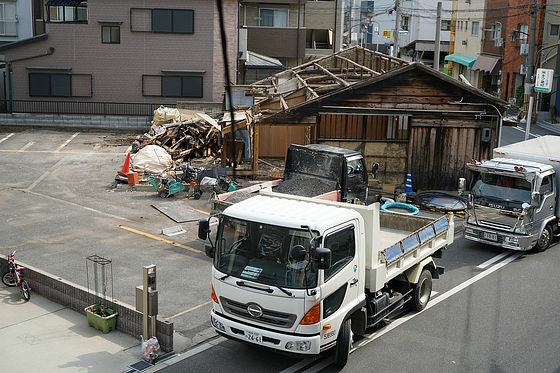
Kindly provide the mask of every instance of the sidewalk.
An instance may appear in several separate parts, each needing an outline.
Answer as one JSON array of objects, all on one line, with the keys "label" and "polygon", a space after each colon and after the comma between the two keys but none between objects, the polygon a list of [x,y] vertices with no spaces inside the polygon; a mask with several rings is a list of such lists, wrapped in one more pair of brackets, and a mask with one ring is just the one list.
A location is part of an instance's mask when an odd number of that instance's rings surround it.
[{"label": "sidewalk", "polygon": [[52,302],[32,292],[30,302],[25,302],[21,299],[18,288],[9,288],[0,283],[0,351],[4,351],[3,371],[78,372],[98,371],[107,372],[124,372],[129,370],[128,365],[141,361],[140,340],[118,331],[105,334],[88,326],[86,316]]},{"label": "sidewalk", "polygon": [[536,124],[540,127],[558,135],[560,135],[560,123],[554,123],[550,121],[546,120],[538,120]]}]

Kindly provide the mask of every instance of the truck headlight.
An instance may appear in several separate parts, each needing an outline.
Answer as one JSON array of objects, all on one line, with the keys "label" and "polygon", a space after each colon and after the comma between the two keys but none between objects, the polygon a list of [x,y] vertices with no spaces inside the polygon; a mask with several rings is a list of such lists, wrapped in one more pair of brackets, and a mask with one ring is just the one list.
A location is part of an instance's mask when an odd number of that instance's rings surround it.
[{"label": "truck headlight", "polygon": [[505,236],[504,238],[504,242],[509,244],[511,245],[515,245],[517,246],[519,242],[517,237],[513,237]]},{"label": "truck headlight", "polygon": [[286,343],[285,347],[287,350],[296,351],[308,351],[311,347],[311,342],[309,341],[291,341]]},{"label": "truck headlight", "polygon": [[224,325],[219,321],[213,317],[211,317],[211,320],[212,324],[215,328],[225,332],[226,330]]}]

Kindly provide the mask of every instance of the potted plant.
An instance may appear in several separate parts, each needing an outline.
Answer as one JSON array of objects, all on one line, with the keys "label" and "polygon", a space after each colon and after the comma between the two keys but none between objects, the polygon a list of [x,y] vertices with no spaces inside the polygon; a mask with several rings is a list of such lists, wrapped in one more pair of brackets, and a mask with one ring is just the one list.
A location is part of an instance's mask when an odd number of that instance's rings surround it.
[{"label": "potted plant", "polygon": [[90,281],[90,266],[92,267],[93,281],[94,286],[93,293],[93,302],[83,310],[86,314],[89,326],[106,333],[116,329],[116,319],[118,312],[108,306],[106,296],[108,284],[110,281],[112,290],[112,261],[96,255],[91,255],[86,258],[86,268],[88,288],[88,301],[91,294]]},{"label": "potted plant", "polygon": [[89,326],[93,327],[98,330],[102,331],[104,333],[108,333],[116,328],[116,319],[118,312],[101,304],[96,304],[86,307],[84,310],[86,313]]}]

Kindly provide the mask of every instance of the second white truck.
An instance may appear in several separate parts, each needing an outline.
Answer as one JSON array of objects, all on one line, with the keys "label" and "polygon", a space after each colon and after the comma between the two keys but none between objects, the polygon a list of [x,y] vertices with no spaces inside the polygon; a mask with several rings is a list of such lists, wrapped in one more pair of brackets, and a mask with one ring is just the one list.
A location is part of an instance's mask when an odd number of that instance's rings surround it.
[{"label": "second white truck", "polygon": [[[214,302],[210,320],[218,333],[230,338],[255,344],[282,352],[310,356],[333,348],[335,365],[343,366],[347,363],[353,335],[364,335],[368,329],[405,307],[418,311],[425,308],[430,298],[433,278],[438,278],[444,269],[435,264],[433,258],[454,241],[454,217],[450,214],[437,219],[380,212],[378,202],[368,206],[322,200],[270,192],[261,194],[228,207],[220,217],[215,241],[206,247],[207,256],[213,257],[211,296]],[[209,218],[199,222],[199,238],[208,239],[210,231]]]}]

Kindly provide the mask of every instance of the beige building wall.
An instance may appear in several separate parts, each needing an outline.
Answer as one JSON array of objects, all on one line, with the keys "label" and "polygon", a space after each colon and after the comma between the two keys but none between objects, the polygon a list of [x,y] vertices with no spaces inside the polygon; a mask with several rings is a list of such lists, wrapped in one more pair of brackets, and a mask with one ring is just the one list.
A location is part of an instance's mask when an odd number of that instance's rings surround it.
[{"label": "beige building wall", "polygon": [[[132,0],[115,1],[105,0],[88,1],[88,23],[46,23],[48,37],[44,40],[1,51],[8,61],[44,53],[51,47],[55,48],[54,54],[13,63],[14,99],[19,100],[65,100],[111,102],[153,103],[172,104],[178,101],[222,102],[225,80],[219,32],[218,14],[215,2],[204,0],[194,0],[187,2],[180,0],[147,0],[140,2]],[[53,97],[29,97],[28,72],[38,70],[91,75],[91,98]],[[143,75],[166,75],[166,70],[197,74],[203,77],[203,98],[156,97],[143,95],[142,89],[157,90],[158,86],[148,79],[142,84]],[[145,9],[133,17],[133,28],[150,27],[150,8],[185,9],[194,9],[194,34],[135,32],[131,31],[131,8]],[[237,0],[224,1],[230,70],[235,80],[237,40]],[[101,39],[101,27],[109,21],[120,25],[120,44],[102,44]],[[90,80],[82,77],[73,80],[73,84],[88,85]],[[73,91],[78,90],[82,92],[90,87],[73,87]],[[144,11],[145,16],[136,16]]]}]

